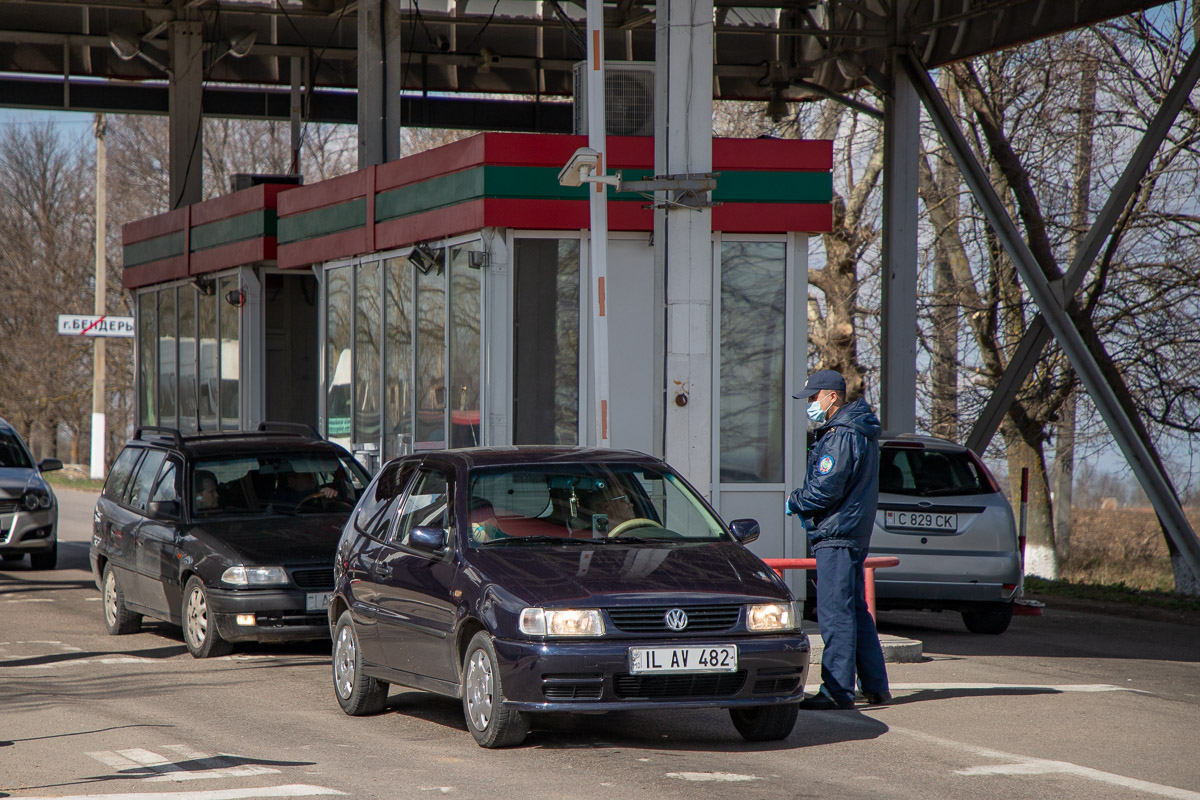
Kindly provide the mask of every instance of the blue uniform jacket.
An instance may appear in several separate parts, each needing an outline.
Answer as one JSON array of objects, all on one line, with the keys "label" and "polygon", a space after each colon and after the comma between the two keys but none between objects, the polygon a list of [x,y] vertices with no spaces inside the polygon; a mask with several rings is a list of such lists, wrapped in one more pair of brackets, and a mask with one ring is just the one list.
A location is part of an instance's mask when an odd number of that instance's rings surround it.
[{"label": "blue uniform jacket", "polygon": [[803,517],[812,550],[827,547],[868,548],[878,502],[880,422],[865,400],[859,399],[844,406],[816,432],[816,440],[809,455],[805,484],[790,495],[789,508]]}]

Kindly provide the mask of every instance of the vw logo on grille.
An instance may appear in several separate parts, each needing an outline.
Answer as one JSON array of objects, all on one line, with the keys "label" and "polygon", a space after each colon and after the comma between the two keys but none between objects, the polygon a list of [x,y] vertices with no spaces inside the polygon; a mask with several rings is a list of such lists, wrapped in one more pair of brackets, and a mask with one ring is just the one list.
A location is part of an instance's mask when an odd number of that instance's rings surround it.
[{"label": "vw logo on grille", "polygon": [[670,630],[681,631],[688,625],[688,619],[687,614],[681,609],[675,608],[668,611],[664,616],[665,623]]}]

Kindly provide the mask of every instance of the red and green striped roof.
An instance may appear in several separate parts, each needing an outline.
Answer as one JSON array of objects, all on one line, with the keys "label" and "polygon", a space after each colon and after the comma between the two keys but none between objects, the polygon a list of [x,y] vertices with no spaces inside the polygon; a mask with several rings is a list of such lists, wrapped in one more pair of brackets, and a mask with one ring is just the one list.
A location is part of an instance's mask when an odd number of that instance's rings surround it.
[{"label": "red and green striped roof", "polygon": [[[537,134],[484,133],[439,148],[307,186],[264,184],[129,224],[123,227],[124,261],[123,284],[128,289],[269,260],[290,268],[396,248],[491,227],[525,230],[579,230],[589,227],[588,187],[561,187],[557,173],[587,137]],[[713,139],[714,171],[719,172],[712,216],[714,230],[729,233],[825,232],[832,224],[832,142],[824,140]],[[608,171],[621,170],[627,180],[653,176],[653,139],[648,137],[613,137],[609,140]],[[617,231],[650,231],[654,215],[642,195],[610,192],[609,227]]]},{"label": "red and green striped roof", "polygon": [[[288,192],[279,199],[278,266],[289,268],[395,248],[490,227],[526,230],[577,230],[589,227],[587,187],[561,187],[557,180],[558,172],[578,147],[586,146],[586,136],[485,133],[439,148]],[[729,233],[823,232],[832,229],[832,143],[826,140],[714,139],[713,148],[714,171],[720,173],[714,193],[713,229]],[[609,170],[621,170],[627,180],[653,177],[653,139],[648,137],[611,137],[609,144]],[[651,231],[654,217],[644,197],[630,193],[610,193],[609,226],[614,231]]]},{"label": "red and green striped roof", "polygon": [[276,256],[277,199],[280,193],[296,187],[289,184],[264,184],[128,224],[123,227],[123,287],[133,288],[265,261],[274,261]]}]

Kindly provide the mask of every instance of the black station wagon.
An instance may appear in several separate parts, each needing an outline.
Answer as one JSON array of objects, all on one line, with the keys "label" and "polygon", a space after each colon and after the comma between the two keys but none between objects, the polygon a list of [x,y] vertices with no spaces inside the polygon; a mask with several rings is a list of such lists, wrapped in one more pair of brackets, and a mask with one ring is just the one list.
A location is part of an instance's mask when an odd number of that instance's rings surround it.
[{"label": "black station wagon", "polygon": [[232,642],[319,639],[329,635],[324,613],[333,589],[332,557],[342,528],[370,476],[343,448],[321,439],[310,427],[283,423],[265,423],[255,432],[184,436],[172,428],[140,427],[113,464],[96,507],[90,556],[93,572],[102,592],[104,621],[110,635],[139,631],[144,615],[182,626],[186,647],[197,659],[229,653]]},{"label": "black station wagon", "polygon": [[468,727],[480,746],[495,747],[520,744],[537,712],[728,707],[735,728],[749,740],[781,739],[793,730],[809,664],[809,641],[799,629],[798,607],[784,582],[744,545],[758,536],[757,522],[739,519],[727,527],[689,484],[661,460],[636,452],[563,448],[497,448],[433,452],[389,461],[370,485],[345,528],[335,559],[335,593],[329,608],[335,694],[344,712],[356,716],[383,709],[391,683],[461,698]]}]

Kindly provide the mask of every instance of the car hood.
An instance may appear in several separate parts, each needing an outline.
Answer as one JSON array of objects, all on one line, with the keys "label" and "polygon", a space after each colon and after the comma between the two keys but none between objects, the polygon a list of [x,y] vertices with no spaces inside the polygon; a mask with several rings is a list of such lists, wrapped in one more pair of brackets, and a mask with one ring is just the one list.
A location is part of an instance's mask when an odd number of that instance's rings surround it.
[{"label": "car hood", "polygon": [[48,485],[41,477],[37,471],[29,468],[19,467],[0,467],[0,497],[19,497],[29,488],[47,489]]},{"label": "car hood", "polygon": [[601,544],[594,546],[566,546],[511,545],[470,551],[468,577],[492,585],[532,606],[567,604],[607,605],[616,602],[742,603],[757,600],[791,600],[789,590],[761,560],[738,543],[707,543],[660,546],[637,544]]},{"label": "car hood", "polygon": [[189,533],[202,548],[218,552],[236,562],[246,564],[271,565],[332,564],[335,550],[345,518],[326,515],[210,521],[195,525]]}]

